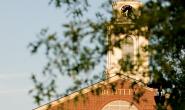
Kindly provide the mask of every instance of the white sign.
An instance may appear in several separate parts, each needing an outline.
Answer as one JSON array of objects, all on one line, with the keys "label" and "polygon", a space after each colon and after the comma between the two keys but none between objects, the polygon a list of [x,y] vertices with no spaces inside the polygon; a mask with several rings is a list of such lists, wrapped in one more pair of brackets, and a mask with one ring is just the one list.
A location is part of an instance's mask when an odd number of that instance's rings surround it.
[{"label": "white sign", "polygon": [[131,89],[117,89],[113,90],[103,90],[101,91],[101,95],[132,95],[133,94],[133,90]]}]

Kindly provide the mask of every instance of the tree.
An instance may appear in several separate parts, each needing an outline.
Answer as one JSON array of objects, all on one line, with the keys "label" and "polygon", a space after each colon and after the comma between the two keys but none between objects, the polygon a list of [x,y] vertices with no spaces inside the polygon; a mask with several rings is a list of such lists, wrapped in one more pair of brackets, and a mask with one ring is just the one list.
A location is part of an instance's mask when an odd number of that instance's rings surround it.
[{"label": "tree", "polygon": [[[51,98],[59,92],[55,91],[57,87],[56,82],[56,77],[59,75],[67,75],[72,78],[74,82],[74,86],[68,89],[67,93],[71,91],[77,90],[85,84],[90,84],[102,78],[102,76],[94,75],[93,79],[89,78],[84,78],[78,77],[82,74],[85,75],[91,72],[98,65],[105,61],[106,52],[111,50],[113,46],[119,47],[119,41],[114,44],[107,43],[107,26],[114,25],[114,34],[125,33],[129,33],[132,31],[137,31],[137,35],[145,36],[150,42],[149,46],[143,48],[149,52],[150,60],[151,85],[160,85],[158,88],[169,93],[170,95],[167,101],[166,105],[158,103],[158,109],[164,109],[169,103],[173,109],[184,109],[185,97],[185,88],[184,84],[185,78],[185,29],[185,3],[180,0],[157,0],[147,1],[140,10],[140,16],[128,16],[133,23],[132,25],[123,26],[117,26],[113,23],[115,19],[112,15],[112,4],[111,0],[101,2],[99,8],[94,8],[93,2],[86,0],[52,0],[48,3],[53,4],[58,8],[66,9],[69,17],[73,17],[67,23],[63,24],[63,34],[59,35],[56,33],[51,34],[47,32],[47,29],[43,29],[40,34],[40,38],[35,42],[30,43],[31,52],[36,54],[43,45],[45,47],[46,57],[49,59],[43,71],[44,77],[49,77],[47,83],[40,81],[35,75],[31,76],[35,86],[31,91],[37,104],[39,104],[45,98]],[[86,15],[90,12],[92,12],[91,17]],[[147,31],[143,31],[143,27],[147,27]],[[133,10],[132,14],[134,15],[135,11]],[[120,65],[124,63],[120,61]]]}]

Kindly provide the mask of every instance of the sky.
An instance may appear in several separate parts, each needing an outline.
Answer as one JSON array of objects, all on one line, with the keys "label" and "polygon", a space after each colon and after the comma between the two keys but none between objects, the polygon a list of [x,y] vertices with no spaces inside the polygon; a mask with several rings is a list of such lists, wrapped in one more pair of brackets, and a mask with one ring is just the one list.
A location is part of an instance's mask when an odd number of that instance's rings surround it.
[{"label": "sky", "polygon": [[36,36],[42,28],[48,27],[54,30],[60,28],[61,19],[63,19],[63,17],[60,10],[58,10],[53,6],[49,6],[48,3],[49,0],[0,0],[0,100],[1,110],[30,110],[36,107],[36,106],[33,102],[32,96],[28,94],[28,91],[33,85],[30,79],[31,73],[40,73],[46,60],[43,58],[42,54],[35,55],[31,55],[29,50],[27,46],[31,42],[36,40]]},{"label": "sky", "polygon": [[[46,62],[45,58],[44,58],[42,53],[37,55],[32,55],[27,47],[29,43],[36,40],[36,36],[42,28],[48,28],[52,30],[60,30],[61,23],[65,21],[65,17],[61,15],[61,10],[54,8],[54,6],[49,6],[48,3],[49,0],[0,0],[0,106],[0,110],[30,110],[38,106],[34,104],[32,96],[28,94],[29,89],[33,87],[30,77],[31,73],[41,73],[43,67]],[[65,84],[60,86],[66,86]]]}]

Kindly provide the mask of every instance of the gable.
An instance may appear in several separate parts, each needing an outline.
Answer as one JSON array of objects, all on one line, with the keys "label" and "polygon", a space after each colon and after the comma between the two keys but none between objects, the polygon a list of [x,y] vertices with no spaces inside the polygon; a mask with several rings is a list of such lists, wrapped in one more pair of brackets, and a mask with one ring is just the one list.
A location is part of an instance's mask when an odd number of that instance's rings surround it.
[{"label": "gable", "polygon": [[36,110],[103,110],[102,108],[107,104],[113,101],[119,100],[128,102],[128,103],[132,104],[139,110],[154,110],[155,101],[154,100],[155,91],[153,89],[140,85],[142,84],[136,83],[134,84],[132,79],[121,76],[116,75],[116,76],[110,78],[106,80],[90,86],[79,91],[73,93],[65,97],[63,97],[57,100],[40,107],[35,109]]}]

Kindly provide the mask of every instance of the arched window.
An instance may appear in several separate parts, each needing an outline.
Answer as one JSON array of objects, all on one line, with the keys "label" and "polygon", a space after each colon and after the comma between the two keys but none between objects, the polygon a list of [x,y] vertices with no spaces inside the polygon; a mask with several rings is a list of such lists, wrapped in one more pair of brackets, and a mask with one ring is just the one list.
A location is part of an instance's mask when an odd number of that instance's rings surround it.
[{"label": "arched window", "polygon": [[130,56],[128,57],[133,58],[134,54],[134,42],[132,37],[128,36],[126,36],[123,41],[122,44],[122,53],[124,57],[126,56]]},{"label": "arched window", "polygon": [[115,100],[117,101],[113,101],[105,105],[101,110],[138,110],[135,106],[130,104],[129,102],[120,100]]}]

